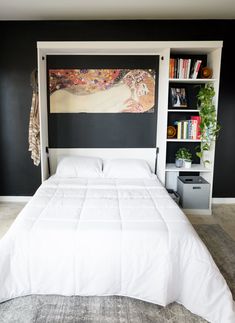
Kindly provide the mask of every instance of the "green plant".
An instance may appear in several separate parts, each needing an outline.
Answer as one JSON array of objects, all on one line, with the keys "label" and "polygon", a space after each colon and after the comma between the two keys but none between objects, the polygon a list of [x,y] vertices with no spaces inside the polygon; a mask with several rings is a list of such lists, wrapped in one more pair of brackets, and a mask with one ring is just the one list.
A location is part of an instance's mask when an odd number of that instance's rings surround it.
[{"label": "green plant", "polygon": [[189,149],[182,147],[184,148],[179,148],[175,155],[176,159],[182,159],[188,161],[192,161],[192,155]]},{"label": "green plant", "polygon": [[[214,100],[215,92],[213,84],[209,83],[201,87],[199,91],[197,96],[198,102],[199,114],[201,118],[200,129],[200,133],[201,145],[196,147],[197,152],[195,153],[198,157],[203,159],[204,153],[205,151],[209,151],[213,142],[215,141],[218,135],[220,128],[220,126],[217,121],[216,115],[216,111],[215,106],[213,100]],[[203,160],[204,164],[211,162],[208,160]]]}]

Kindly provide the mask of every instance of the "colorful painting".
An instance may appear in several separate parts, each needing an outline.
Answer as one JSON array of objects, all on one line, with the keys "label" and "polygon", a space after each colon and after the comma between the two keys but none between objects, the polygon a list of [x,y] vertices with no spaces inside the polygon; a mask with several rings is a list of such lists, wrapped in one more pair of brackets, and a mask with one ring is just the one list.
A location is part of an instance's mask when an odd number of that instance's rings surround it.
[{"label": "colorful painting", "polygon": [[155,70],[151,69],[49,69],[50,110],[51,113],[77,113],[81,112],[90,113],[116,113],[125,112],[134,113],[153,112],[155,104]]}]

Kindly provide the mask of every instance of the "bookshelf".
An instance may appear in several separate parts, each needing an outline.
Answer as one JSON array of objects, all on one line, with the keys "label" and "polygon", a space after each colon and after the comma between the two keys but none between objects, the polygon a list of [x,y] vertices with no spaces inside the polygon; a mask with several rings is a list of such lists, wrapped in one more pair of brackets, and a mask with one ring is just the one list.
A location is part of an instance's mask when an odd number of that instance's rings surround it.
[{"label": "bookshelf", "polygon": [[[165,107],[159,107],[159,113],[158,117],[162,122],[157,135],[161,138],[166,138],[160,144],[157,172],[158,176],[168,189],[177,190],[177,177],[180,175],[199,175],[206,179],[210,184],[209,209],[199,209],[185,210],[186,213],[195,214],[211,214],[214,164],[215,146],[207,153],[210,161],[210,165],[204,165],[200,159],[196,155],[196,146],[200,145],[201,139],[191,138],[177,138],[177,134],[174,138],[167,138],[167,126],[174,126],[178,131],[176,122],[182,120],[191,120],[191,116],[199,116],[199,111],[197,107],[197,94],[201,86],[204,86],[209,83],[214,85],[215,93],[214,102],[217,112],[218,106],[218,100],[221,56],[222,46],[222,41],[212,41],[186,42],[177,43],[169,49],[169,56],[166,60],[168,64],[168,79],[165,81],[168,94]],[[190,61],[201,60],[201,67],[198,72],[196,78],[180,77],[172,77],[171,70],[171,58],[178,59],[192,59]],[[177,168],[175,165],[175,152],[182,147],[189,149],[193,155],[193,162],[191,168]],[[187,106],[173,106],[172,97],[176,88],[179,88],[184,95],[186,91]],[[211,67],[213,74],[210,79],[201,78],[201,68],[206,66]],[[187,76],[188,72],[183,76]]]}]

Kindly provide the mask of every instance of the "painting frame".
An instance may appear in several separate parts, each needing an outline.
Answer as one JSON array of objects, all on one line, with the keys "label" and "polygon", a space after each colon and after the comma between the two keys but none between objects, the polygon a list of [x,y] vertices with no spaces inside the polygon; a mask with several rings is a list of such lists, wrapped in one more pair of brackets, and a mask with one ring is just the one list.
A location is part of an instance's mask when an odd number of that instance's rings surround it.
[{"label": "painting frame", "polygon": [[[98,68],[94,69],[80,69],[48,69],[49,89],[50,94],[49,99],[50,113],[124,113],[141,113],[145,112],[149,113],[153,113],[156,105],[156,69],[138,69],[134,68],[126,69],[109,69],[111,68],[102,69]],[[98,105],[100,101],[102,104]]]},{"label": "painting frame", "polygon": [[188,108],[188,99],[186,87],[182,86],[178,86],[180,87],[171,87],[170,90],[170,104],[171,108],[176,109],[183,109]]}]

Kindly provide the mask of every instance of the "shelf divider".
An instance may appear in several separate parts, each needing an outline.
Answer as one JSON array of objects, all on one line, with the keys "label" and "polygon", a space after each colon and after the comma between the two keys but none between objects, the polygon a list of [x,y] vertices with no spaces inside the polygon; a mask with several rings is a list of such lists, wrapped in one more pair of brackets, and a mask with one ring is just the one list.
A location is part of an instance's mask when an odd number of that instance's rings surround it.
[{"label": "shelf divider", "polygon": [[182,79],[170,78],[169,81],[171,83],[206,83],[215,82],[218,80],[216,79]]},{"label": "shelf divider", "polygon": [[169,142],[200,142],[203,140],[199,139],[179,139],[173,138],[175,139],[166,139],[168,143]]},{"label": "shelf divider", "polygon": [[168,109],[168,112],[190,112],[188,113],[193,112],[198,112],[199,114],[200,110],[198,109]]},{"label": "shelf divider", "polygon": [[210,172],[212,171],[211,168],[205,166],[201,164],[193,164],[192,163],[191,168],[180,167],[176,167],[174,163],[167,163],[166,166],[166,171],[169,172],[202,172]]}]

